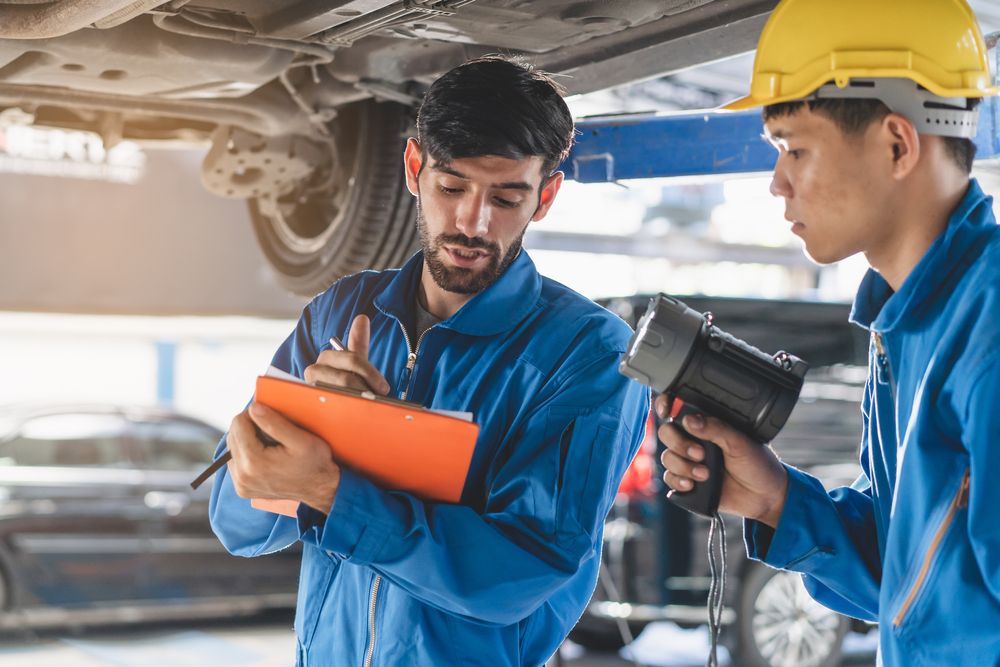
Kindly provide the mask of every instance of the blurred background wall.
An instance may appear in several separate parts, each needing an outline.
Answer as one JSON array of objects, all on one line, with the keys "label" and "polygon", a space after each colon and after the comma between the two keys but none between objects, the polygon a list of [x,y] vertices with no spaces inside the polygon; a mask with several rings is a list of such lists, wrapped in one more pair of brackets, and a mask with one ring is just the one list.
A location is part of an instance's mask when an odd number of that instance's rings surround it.
[{"label": "blurred background wall", "polygon": [[[245,202],[212,196],[200,184],[200,165],[205,149],[157,150],[140,153],[144,158],[133,183],[76,177],[0,173],[0,310],[134,314],[255,315],[269,317],[297,317],[305,300],[289,295],[278,287],[256,249]],[[44,135],[35,141],[45,143]]]}]

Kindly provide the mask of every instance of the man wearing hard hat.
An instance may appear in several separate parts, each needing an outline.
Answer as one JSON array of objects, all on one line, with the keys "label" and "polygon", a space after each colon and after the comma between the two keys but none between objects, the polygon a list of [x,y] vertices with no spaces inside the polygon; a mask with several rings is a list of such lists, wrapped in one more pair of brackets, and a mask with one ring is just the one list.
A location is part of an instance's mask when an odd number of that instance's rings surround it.
[{"label": "man wearing hard hat", "polygon": [[[970,177],[979,100],[998,91],[990,79],[985,43],[971,9],[961,0],[783,0],[772,13],[758,45],[750,96],[729,105],[729,110],[764,106],[765,136],[780,151],[770,191],[786,201],[786,217],[813,260],[828,264],[862,251],[871,265],[855,300],[851,320],[871,332],[870,370],[863,401],[862,476],[853,485],[827,492],[817,479],[779,462],[775,455],[713,419],[686,418],[684,425],[693,434],[720,444],[727,462],[720,509],[746,517],[745,537],[749,555],[775,567],[801,572],[809,593],[821,603],[844,614],[880,623],[880,662],[885,665],[1000,665],[1000,462],[1000,235],[990,199]],[[682,491],[708,476],[700,447],[666,424],[658,433],[669,449],[663,456],[666,483]],[[666,415],[666,399],[659,397],[656,409]]]}]

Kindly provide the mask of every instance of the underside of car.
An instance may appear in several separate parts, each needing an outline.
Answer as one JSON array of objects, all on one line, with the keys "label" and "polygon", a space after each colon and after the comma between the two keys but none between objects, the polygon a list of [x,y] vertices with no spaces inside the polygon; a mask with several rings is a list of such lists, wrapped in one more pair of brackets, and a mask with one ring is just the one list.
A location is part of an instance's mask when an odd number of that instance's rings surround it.
[{"label": "underside of car", "polygon": [[258,244],[283,287],[311,297],[341,277],[361,270],[399,266],[417,247],[414,200],[405,189],[401,156],[407,137],[413,136],[415,109],[428,85],[442,73],[469,59],[492,54],[518,57],[531,66],[552,73],[569,94],[581,94],[663,75],[751,50],[776,0],[333,0],[171,0],[0,0],[0,127],[21,124],[97,133],[108,150],[125,139],[147,145],[211,145],[202,166],[202,184],[219,196],[247,199]]}]

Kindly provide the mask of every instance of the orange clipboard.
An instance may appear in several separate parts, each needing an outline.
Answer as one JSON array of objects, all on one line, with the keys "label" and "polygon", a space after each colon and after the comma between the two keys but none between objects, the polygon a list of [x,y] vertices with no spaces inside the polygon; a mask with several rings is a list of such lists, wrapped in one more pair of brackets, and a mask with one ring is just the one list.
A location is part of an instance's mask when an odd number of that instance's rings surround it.
[{"label": "orange clipboard", "polygon": [[[379,397],[369,392],[323,387],[267,376],[259,376],[256,383],[255,400],[279,412],[302,428],[313,433],[330,444],[335,462],[384,489],[407,492],[423,500],[456,504],[460,499],[479,432],[478,424],[455,417],[439,414],[412,403]],[[299,501],[252,499],[250,504],[255,508],[295,517]]]}]

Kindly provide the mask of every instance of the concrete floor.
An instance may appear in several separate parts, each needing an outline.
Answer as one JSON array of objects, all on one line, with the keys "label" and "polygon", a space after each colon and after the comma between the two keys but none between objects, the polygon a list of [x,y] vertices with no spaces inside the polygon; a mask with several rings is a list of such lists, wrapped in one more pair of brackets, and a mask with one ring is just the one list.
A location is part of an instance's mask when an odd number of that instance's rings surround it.
[{"label": "concrete floor", "polygon": [[[4,667],[293,667],[295,644],[291,612],[275,612],[250,618],[209,621],[38,632],[8,633],[0,636],[0,664]],[[589,652],[573,645],[566,645],[562,653],[561,667],[633,667],[634,663],[620,657],[614,652]],[[874,652],[862,649],[844,660],[843,667],[874,667]],[[554,667],[560,663],[554,659],[549,665]],[[699,662],[689,667],[701,667]]]},{"label": "concrete floor", "polygon": [[275,612],[250,618],[78,629],[0,634],[0,664],[4,667],[290,667],[294,665],[295,645],[291,612]]}]

